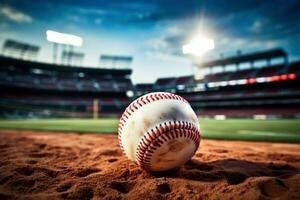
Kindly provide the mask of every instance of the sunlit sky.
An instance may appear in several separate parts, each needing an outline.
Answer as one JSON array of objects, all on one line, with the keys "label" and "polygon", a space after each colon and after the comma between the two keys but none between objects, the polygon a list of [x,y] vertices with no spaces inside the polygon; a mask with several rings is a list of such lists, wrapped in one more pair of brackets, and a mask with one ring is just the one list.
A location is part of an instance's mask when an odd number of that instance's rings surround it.
[{"label": "sunlit sky", "polygon": [[83,46],[74,50],[85,53],[84,66],[97,66],[100,54],[125,55],[130,55],[134,57],[132,65],[133,73],[132,78],[134,82],[153,82],[159,77],[179,76],[192,74],[192,59],[182,54],[181,47],[200,31],[215,40],[215,49],[200,59],[215,58],[222,52],[226,56],[233,55],[239,48],[243,52],[248,52],[280,47],[284,48],[289,54],[290,60],[300,59],[300,1],[294,0],[272,0],[268,1],[254,0],[235,1],[221,0],[216,1],[160,0],[143,1],[133,0],[128,1],[122,0],[45,0],[41,1],[35,0],[1,0],[0,5],[0,45],[6,39],[13,39],[41,46],[38,61],[52,62],[52,45],[46,40],[45,31],[49,29],[74,34],[82,37],[84,41]]}]

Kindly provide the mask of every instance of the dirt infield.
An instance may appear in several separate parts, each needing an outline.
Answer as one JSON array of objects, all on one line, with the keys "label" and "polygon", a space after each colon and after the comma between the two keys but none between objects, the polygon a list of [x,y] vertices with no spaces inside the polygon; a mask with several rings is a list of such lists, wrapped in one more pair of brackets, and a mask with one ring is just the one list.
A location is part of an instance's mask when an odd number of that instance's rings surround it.
[{"label": "dirt infield", "polygon": [[198,151],[191,161],[190,161],[178,171],[173,171],[155,174],[150,174],[142,170],[123,156],[118,146],[117,135],[88,135],[57,133],[42,133],[26,131],[0,130],[0,199],[143,199],[269,199],[276,197],[283,199],[300,199],[300,145],[286,144],[203,140]]}]

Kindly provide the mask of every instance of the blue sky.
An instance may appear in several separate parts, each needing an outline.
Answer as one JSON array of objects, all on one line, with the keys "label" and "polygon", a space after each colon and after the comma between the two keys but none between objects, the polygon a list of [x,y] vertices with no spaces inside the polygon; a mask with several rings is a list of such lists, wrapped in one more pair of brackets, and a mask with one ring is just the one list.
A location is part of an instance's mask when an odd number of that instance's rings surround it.
[{"label": "blue sky", "polygon": [[300,2],[296,0],[275,0],[271,1],[252,0],[236,1],[220,0],[216,1],[162,0],[141,1],[133,0],[128,1],[116,0],[69,0],[45,0],[41,1],[35,0],[20,1],[14,0],[2,0],[0,4],[0,41],[2,46],[3,41],[8,38],[26,42],[41,46],[39,61],[51,62],[52,56],[52,46],[45,40],[45,30],[50,29],[73,34],[83,37],[84,41],[83,47],[74,49],[85,53],[84,66],[97,66],[100,54],[132,55],[134,59],[132,64],[133,72],[132,78],[134,82],[151,82],[160,77],[190,75],[193,71],[192,67],[193,60],[181,54],[181,46],[185,43],[199,31],[203,32],[215,40],[216,48],[202,59],[215,58],[221,53],[225,55],[231,55],[239,49],[243,52],[247,52],[279,47],[284,48],[289,54],[291,60],[300,59]]}]

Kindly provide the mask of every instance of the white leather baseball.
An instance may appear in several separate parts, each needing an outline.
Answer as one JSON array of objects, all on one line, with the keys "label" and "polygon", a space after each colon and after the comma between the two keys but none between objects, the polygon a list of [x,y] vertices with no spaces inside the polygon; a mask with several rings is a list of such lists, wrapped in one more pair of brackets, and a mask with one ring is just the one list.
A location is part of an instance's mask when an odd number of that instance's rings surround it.
[{"label": "white leather baseball", "polygon": [[134,161],[144,169],[150,171],[163,171],[178,168],[190,159],[195,153],[198,148],[201,138],[200,133],[200,129],[197,117],[190,105],[186,100],[179,96],[174,94],[163,92],[156,92],[147,94],[135,100],[127,107],[120,120],[118,130],[119,142],[123,151],[130,160]]}]

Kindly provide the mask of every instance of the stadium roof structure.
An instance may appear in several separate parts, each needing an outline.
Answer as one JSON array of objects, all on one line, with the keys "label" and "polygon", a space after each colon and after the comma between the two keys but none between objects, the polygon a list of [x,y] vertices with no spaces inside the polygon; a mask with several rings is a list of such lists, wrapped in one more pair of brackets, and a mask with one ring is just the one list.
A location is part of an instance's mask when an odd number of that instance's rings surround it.
[{"label": "stadium roof structure", "polygon": [[83,54],[85,53],[70,51],[66,51],[66,50],[62,52],[62,57],[61,55],[62,60],[61,58],[63,64],[65,64],[73,66],[75,65],[76,66],[82,65],[83,60],[85,55]]},{"label": "stadium roof structure", "polygon": [[109,68],[115,68],[124,69],[129,68],[129,67],[133,60],[133,58],[132,56],[128,56],[112,55],[100,55],[100,58],[99,63],[100,67]]},{"label": "stadium roof structure", "polygon": [[85,67],[73,67],[55,64],[46,63],[31,61],[27,61],[9,57],[1,56],[0,55],[0,60],[1,66],[10,65],[21,66],[22,68],[26,68],[30,69],[31,68],[35,68],[49,70],[53,70],[65,72],[80,72],[104,74],[119,75],[129,75],[133,72],[132,71],[131,69],[105,69],[101,68]]},{"label": "stadium roof structure", "polygon": [[116,56],[106,55],[102,55],[99,57],[103,60],[110,60],[112,59],[126,61],[130,62],[134,59],[130,56]]},{"label": "stadium roof structure", "polygon": [[280,49],[276,49],[265,51],[254,53],[241,55],[230,57],[219,59],[202,63],[198,64],[195,64],[199,67],[203,68],[207,68],[217,66],[224,66],[230,64],[235,64],[244,63],[248,62],[249,63],[261,60],[268,60],[276,58],[284,58],[286,63],[287,59],[287,54],[284,50],[279,48]]},{"label": "stadium roof structure", "polygon": [[155,83],[138,83],[140,84],[136,84],[136,88],[143,90],[153,90],[154,84]]},{"label": "stadium roof structure", "polygon": [[10,39],[8,39],[4,42],[2,50],[2,54],[10,56],[16,56],[20,58],[29,57],[29,58],[31,57],[35,58],[37,55],[39,51],[40,47],[35,45],[25,43]]}]

